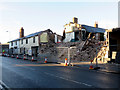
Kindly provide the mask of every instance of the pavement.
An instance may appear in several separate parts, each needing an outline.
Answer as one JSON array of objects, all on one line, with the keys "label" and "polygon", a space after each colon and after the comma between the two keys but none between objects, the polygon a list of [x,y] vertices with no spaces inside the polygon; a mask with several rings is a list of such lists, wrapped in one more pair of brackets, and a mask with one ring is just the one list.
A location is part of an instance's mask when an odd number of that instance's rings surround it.
[{"label": "pavement", "polygon": [[[97,67],[101,67],[100,68],[95,70],[99,71],[100,71],[108,73],[120,74],[120,64],[112,63],[98,63]],[[73,66],[82,68],[89,69],[91,62],[80,62],[78,63],[71,63],[71,66]],[[94,63],[92,64],[93,68],[97,68],[96,67],[96,63]],[[64,63],[60,63],[59,61],[60,64],[64,65]],[[94,70],[96,69],[92,69]]]},{"label": "pavement", "polygon": [[89,70],[87,63],[82,65],[82,63],[76,63],[77,66],[75,66],[75,62],[73,66],[63,66],[63,64],[53,63],[41,63],[33,62],[26,60],[19,59],[6,57],[0,57],[0,60],[2,60],[2,65],[0,65],[1,68],[2,66],[2,81],[5,85],[6,86],[10,88],[120,88],[120,82],[119,84],[120,76],[119,74],[105,73],[101,72],[99,72],[95,70]]}]

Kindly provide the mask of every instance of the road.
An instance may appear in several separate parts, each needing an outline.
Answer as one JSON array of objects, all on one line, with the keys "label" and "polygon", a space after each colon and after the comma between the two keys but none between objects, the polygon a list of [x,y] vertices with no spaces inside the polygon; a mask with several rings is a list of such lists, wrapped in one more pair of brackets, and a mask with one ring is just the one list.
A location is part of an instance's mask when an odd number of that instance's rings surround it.
[{"label": "road", "polygon": [[13,58],[7,57],[1,57],[0,55],[0,60],[2,60],[2,65],[0,65],[1,68],[2,66],[2,81],[7,87],[12,88],[120,88],[120,75],[118,74],[107,73],[93,70],[85,69],[87,68],[73,67],[72,66],[66,67],[59,64],[50,64],[52,63],[46,64],[42,64],[25,60]]}]

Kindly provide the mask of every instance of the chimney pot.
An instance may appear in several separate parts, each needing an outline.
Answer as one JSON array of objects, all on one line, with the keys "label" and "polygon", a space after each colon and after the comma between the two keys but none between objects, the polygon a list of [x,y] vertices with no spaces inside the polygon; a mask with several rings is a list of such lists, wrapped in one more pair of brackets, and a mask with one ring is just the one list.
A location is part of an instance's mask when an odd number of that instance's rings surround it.
[{"label": "chimney pot", "polygon": [[78,23],[78,18],[74,17],[73,19],[73,23]]},{"label": "chimney pot", "polygon": [[19,38],[25,37],[24,36],[24,30],[22,26],[19,33]]}]

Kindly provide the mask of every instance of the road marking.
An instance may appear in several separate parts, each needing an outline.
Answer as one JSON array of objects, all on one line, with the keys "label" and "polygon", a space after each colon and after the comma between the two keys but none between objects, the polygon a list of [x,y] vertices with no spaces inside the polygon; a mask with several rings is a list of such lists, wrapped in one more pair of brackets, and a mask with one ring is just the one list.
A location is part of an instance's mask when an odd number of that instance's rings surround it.
[{"label": "road marking", "polygon": [[0,90],[4,89],[3,88],[0,84]]},{"label": "road marking", "polygon": [[52,74],[45,72],[44,71],[45,74],[55,77],[65,80],[73,82],[78,84],[82,84],[89,87],[91,87],[93,86],[82,82],[77,82],[79,81],[72,80],[62,77]]},{"label": "road marking", "polygon": [[63,65],[57,64],[15,64],[15,66],[61,66]]},{"label": "road marking", "polygon": [[[2,81],[0,79],[0,84],[4,86],[1,87],[5,86],[3,87],[8,89],[9,87]],[[9,89],[9,90],[10,90],[11,89]]]}]

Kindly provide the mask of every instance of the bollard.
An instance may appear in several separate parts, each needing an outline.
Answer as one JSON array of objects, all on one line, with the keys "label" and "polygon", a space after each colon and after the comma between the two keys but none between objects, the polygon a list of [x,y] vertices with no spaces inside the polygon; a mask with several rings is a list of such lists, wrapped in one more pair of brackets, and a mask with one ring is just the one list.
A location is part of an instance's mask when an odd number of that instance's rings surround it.
[{"label": "bollard", "polygon": [[91,60],[91,63],[89,69],[94,69],[92,64],[93,60]]},{"label": "bollard", "polygon": [[8,53],[7,57],[11,56],[9,55]]},{"label": "bollard", "polygon": [[45,62],[43,63],[47,63],[47,57],[45,57]]},{"label": "bollard", "polygon": [[34,57],[32,55],[32,61],[34,61]]},{"label": "bollard", "polygon": [[10,56],[13,58],[13,55]]},{"label": "bollard", "polygon": [[67,63],[67,58],[65,58],[65,62],[64,66],[68,66]]},{"label": "bollard", "polygon": [[23,58],[25,61],[26,58],[25,57],[25,53]]},{"label": "bollard", "polygon": [[16,58],[18,59],[18,54]]}]

